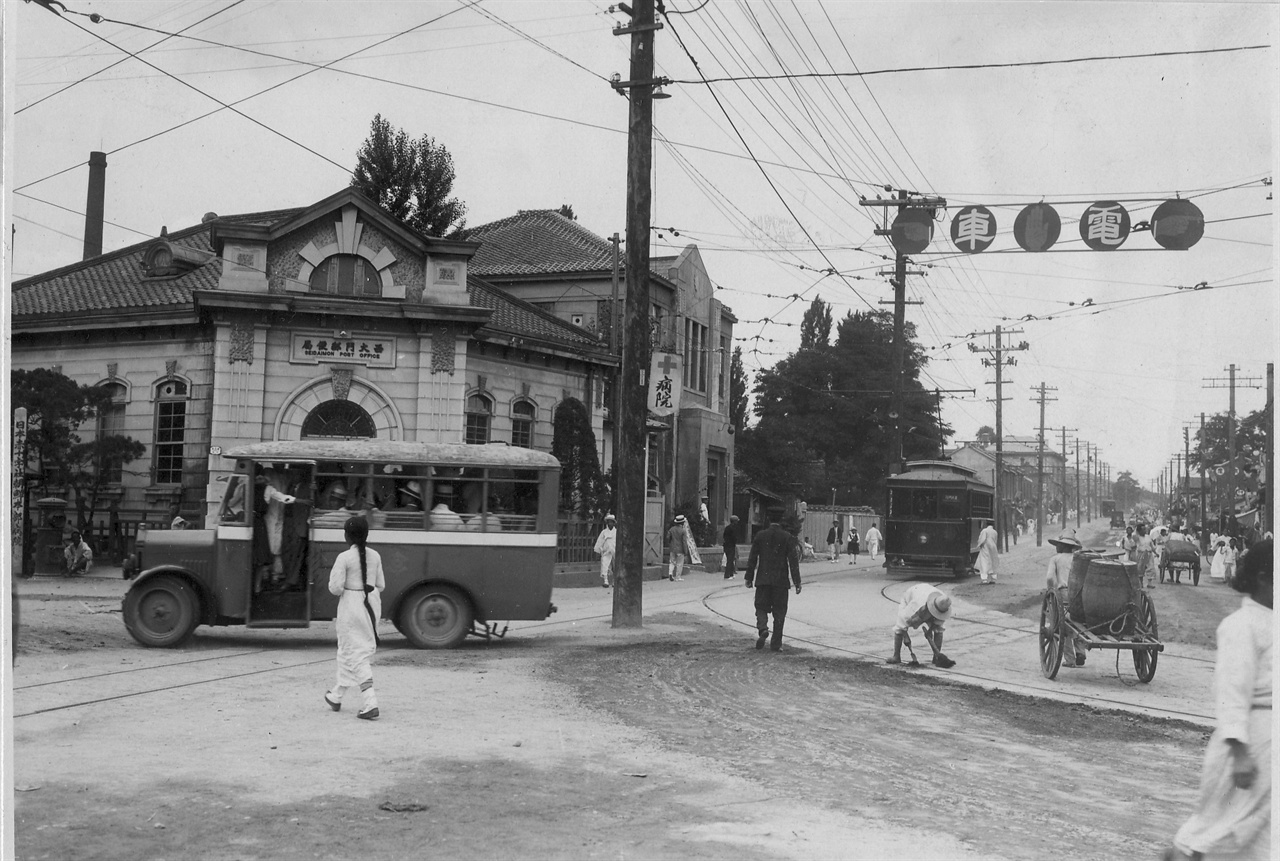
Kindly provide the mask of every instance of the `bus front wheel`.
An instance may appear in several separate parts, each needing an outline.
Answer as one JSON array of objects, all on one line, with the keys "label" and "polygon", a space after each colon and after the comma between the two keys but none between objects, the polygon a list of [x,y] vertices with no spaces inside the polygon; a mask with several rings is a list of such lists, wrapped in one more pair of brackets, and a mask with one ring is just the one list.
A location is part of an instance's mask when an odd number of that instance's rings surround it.
[{"label": "bus front wheel", "polygon": [[398,628],[414,647],[429,649],[447,649],[458,646],[472,629],[473,613],[469,600],[454,587],[440,585],[420,588],[407,598],[399,614]]},{"label": "bus front wheel", "polygon": [[126,595],[123,606],[123,617],[127,630],[141,645],[161,648],[177,646],[189,637],[198,622],[198,599],[191,586],[178,577],[162,574],[133,587]]}]

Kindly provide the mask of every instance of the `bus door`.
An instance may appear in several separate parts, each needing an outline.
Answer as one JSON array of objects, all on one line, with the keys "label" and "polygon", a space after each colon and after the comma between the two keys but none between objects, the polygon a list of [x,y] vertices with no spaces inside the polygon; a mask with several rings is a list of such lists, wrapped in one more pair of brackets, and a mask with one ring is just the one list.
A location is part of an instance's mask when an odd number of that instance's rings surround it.
[{"label": "bus door", "polygon": [[311,616],[310,583],[313,573],[309,568],[309,519],[313,511],[315,497],[315,465],[311,463],[262,462],[254,465],[254,512],[249,610],[246,622],[247,627],[307,627]]}]

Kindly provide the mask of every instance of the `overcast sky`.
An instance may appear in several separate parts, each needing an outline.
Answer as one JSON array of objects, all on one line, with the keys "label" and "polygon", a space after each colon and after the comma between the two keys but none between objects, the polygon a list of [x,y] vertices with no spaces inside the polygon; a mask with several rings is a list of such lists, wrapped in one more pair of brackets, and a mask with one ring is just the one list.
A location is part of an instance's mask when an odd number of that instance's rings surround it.
[{"label": "overcast sky", "polygon": [[[1276,351],[1276,222],[1269,180],[1276,167],[1279,4],[1273,3],[982,3],[748,2],[671,0],[669,25],[657,34],[658,73],[675,81],[656,105],[653,255],[697,243],[721,298],[739,318],[736,334],[749,372],[771,365],[797,347],[800,317],[816,295],[832,304],[836,317],[890,300],[888,240],[873,234],[879,211],[858,205],[888,185],[943,197],[949,202],[926,253],[915,256],[907,312],[930,356],[926,386],[976,391],[946,397],[943,415],[963,440],[994,420],[992,372],[970,348],[994,341],[974,333],[1016,327],[1030,346],[1006,372],[1005,433],[1034,436],[1038,417],[1032,386],[1053,386],[1045,423],[1100,447],[1104,461],[1147,482],[1182,448],[1182,425],[1227,408],[1228,390],[1206,387],[1234,362],[1242,378],[1261,383]],[[344,187],[374,113],[450,149],[471,226],[530,209],[572,205],[582,225],[601,235],[625,234],[626,102],[607,85],[612,73],[628,78],[628,39],[611,33],[626,17],[593,0],[464,3],[444,0],[187,2],[70,0],[63,18],[33,4],[5,3],[6,201],[14,246],[7,255],[11,277],[24,277],[74,262],[81,256],[88,153],[108,152],[105,247],[108,251],[199,222],[201,216],[307,205]],[[1148,232],[1135,233],[1115,252],[1090,251],[1081,240],[1076,220],[1092,201],[1120,201],[1137,223],[1175,195],[1193,200],[1206,216],[1205,238],[1187,252],[1162,251]],[[1012,238],[1013,219],[1023,206],[1044,200],[1062,216],[1062,237],[1048,253],[1024,252]],[[986,253],[962,255],[950,240],[951,218],[971,203],[995,212],[999,235]],[[841,71],[855,76],[698,84],[699,72],[709,78]],[[1240,387],[1236,407],[1241,414],[1264,406],[1264,389]]]}]

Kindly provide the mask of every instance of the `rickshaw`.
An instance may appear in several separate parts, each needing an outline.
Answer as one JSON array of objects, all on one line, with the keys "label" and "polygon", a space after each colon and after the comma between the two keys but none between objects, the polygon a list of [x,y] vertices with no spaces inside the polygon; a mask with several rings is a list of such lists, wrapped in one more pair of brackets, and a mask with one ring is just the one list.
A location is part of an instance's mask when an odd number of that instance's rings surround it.
[{"label": "rickshaw", "polygon": [[1127,650],[1131,652],[1136,673],[1140,681],[1148,684],[1155,675],[1159,653],[1165,648],[1159,639],[1156,609],[1149,595],[1142,589],[1140,576],[1135,563],[1090,551],[1077,551],[1074,555],[1068,595],[1069,607],[1064,605],[1056,590],[1047,590],[1043,597],[1039,631],[1039,656],[1043,675],[1050,680],[1056,678],[1062,662],[1065,637],[1074,636],[1077,640],[1077,647],[1086,650]]}]

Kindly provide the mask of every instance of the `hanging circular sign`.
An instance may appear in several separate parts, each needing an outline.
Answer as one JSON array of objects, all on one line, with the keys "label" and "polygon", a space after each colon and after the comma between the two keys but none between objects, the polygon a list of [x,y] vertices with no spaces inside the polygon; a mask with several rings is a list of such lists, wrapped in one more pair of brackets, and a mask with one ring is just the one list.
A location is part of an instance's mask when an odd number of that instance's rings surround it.
[{"label": "hanging circular sign", "polygon": [[1099,201],[1089,206],[1082,215],[1079,222],[1080,236],[1092,250],[1106,251],[1115,250],[1123,244],[1130,232],[1131,224],[1128,212],[1121,204],[1113,201]]},{"label": "hanging circular sign", "polygon": [[923,252],[928,246],[933,236],[933,218],[930,210],[915,208],[902,208],[891,225],[890,238],[893,246],[899,253],[910,254]]},{"label": "hanging circular sign", "polygon": [[997,226],[994,214],[987,207],[977,205],[963,207],[952,220],[950,233],[952,241],[960,250],[970,254],[984,251],[992,244],[996,235]]},{"label": "hanging circular sign", "polygon": [[1042,203],[1025,206],[1016,217],[1013,228],[1014,236],[1019,246],[1028,251],[1038,252],[1048,250],[1059,238],[1061,230],[1061,220],[1053,206]]},{"label": "hanging circular sign", "polygon": [[1157,207],[1151,218],[1151,232],[1157,243],[1164,248],[1172,250],[1187,250],[1202,238],[1204,230],[1204,216],[1200,209],[1189,201],[1178,199],[1165,200]]}]

